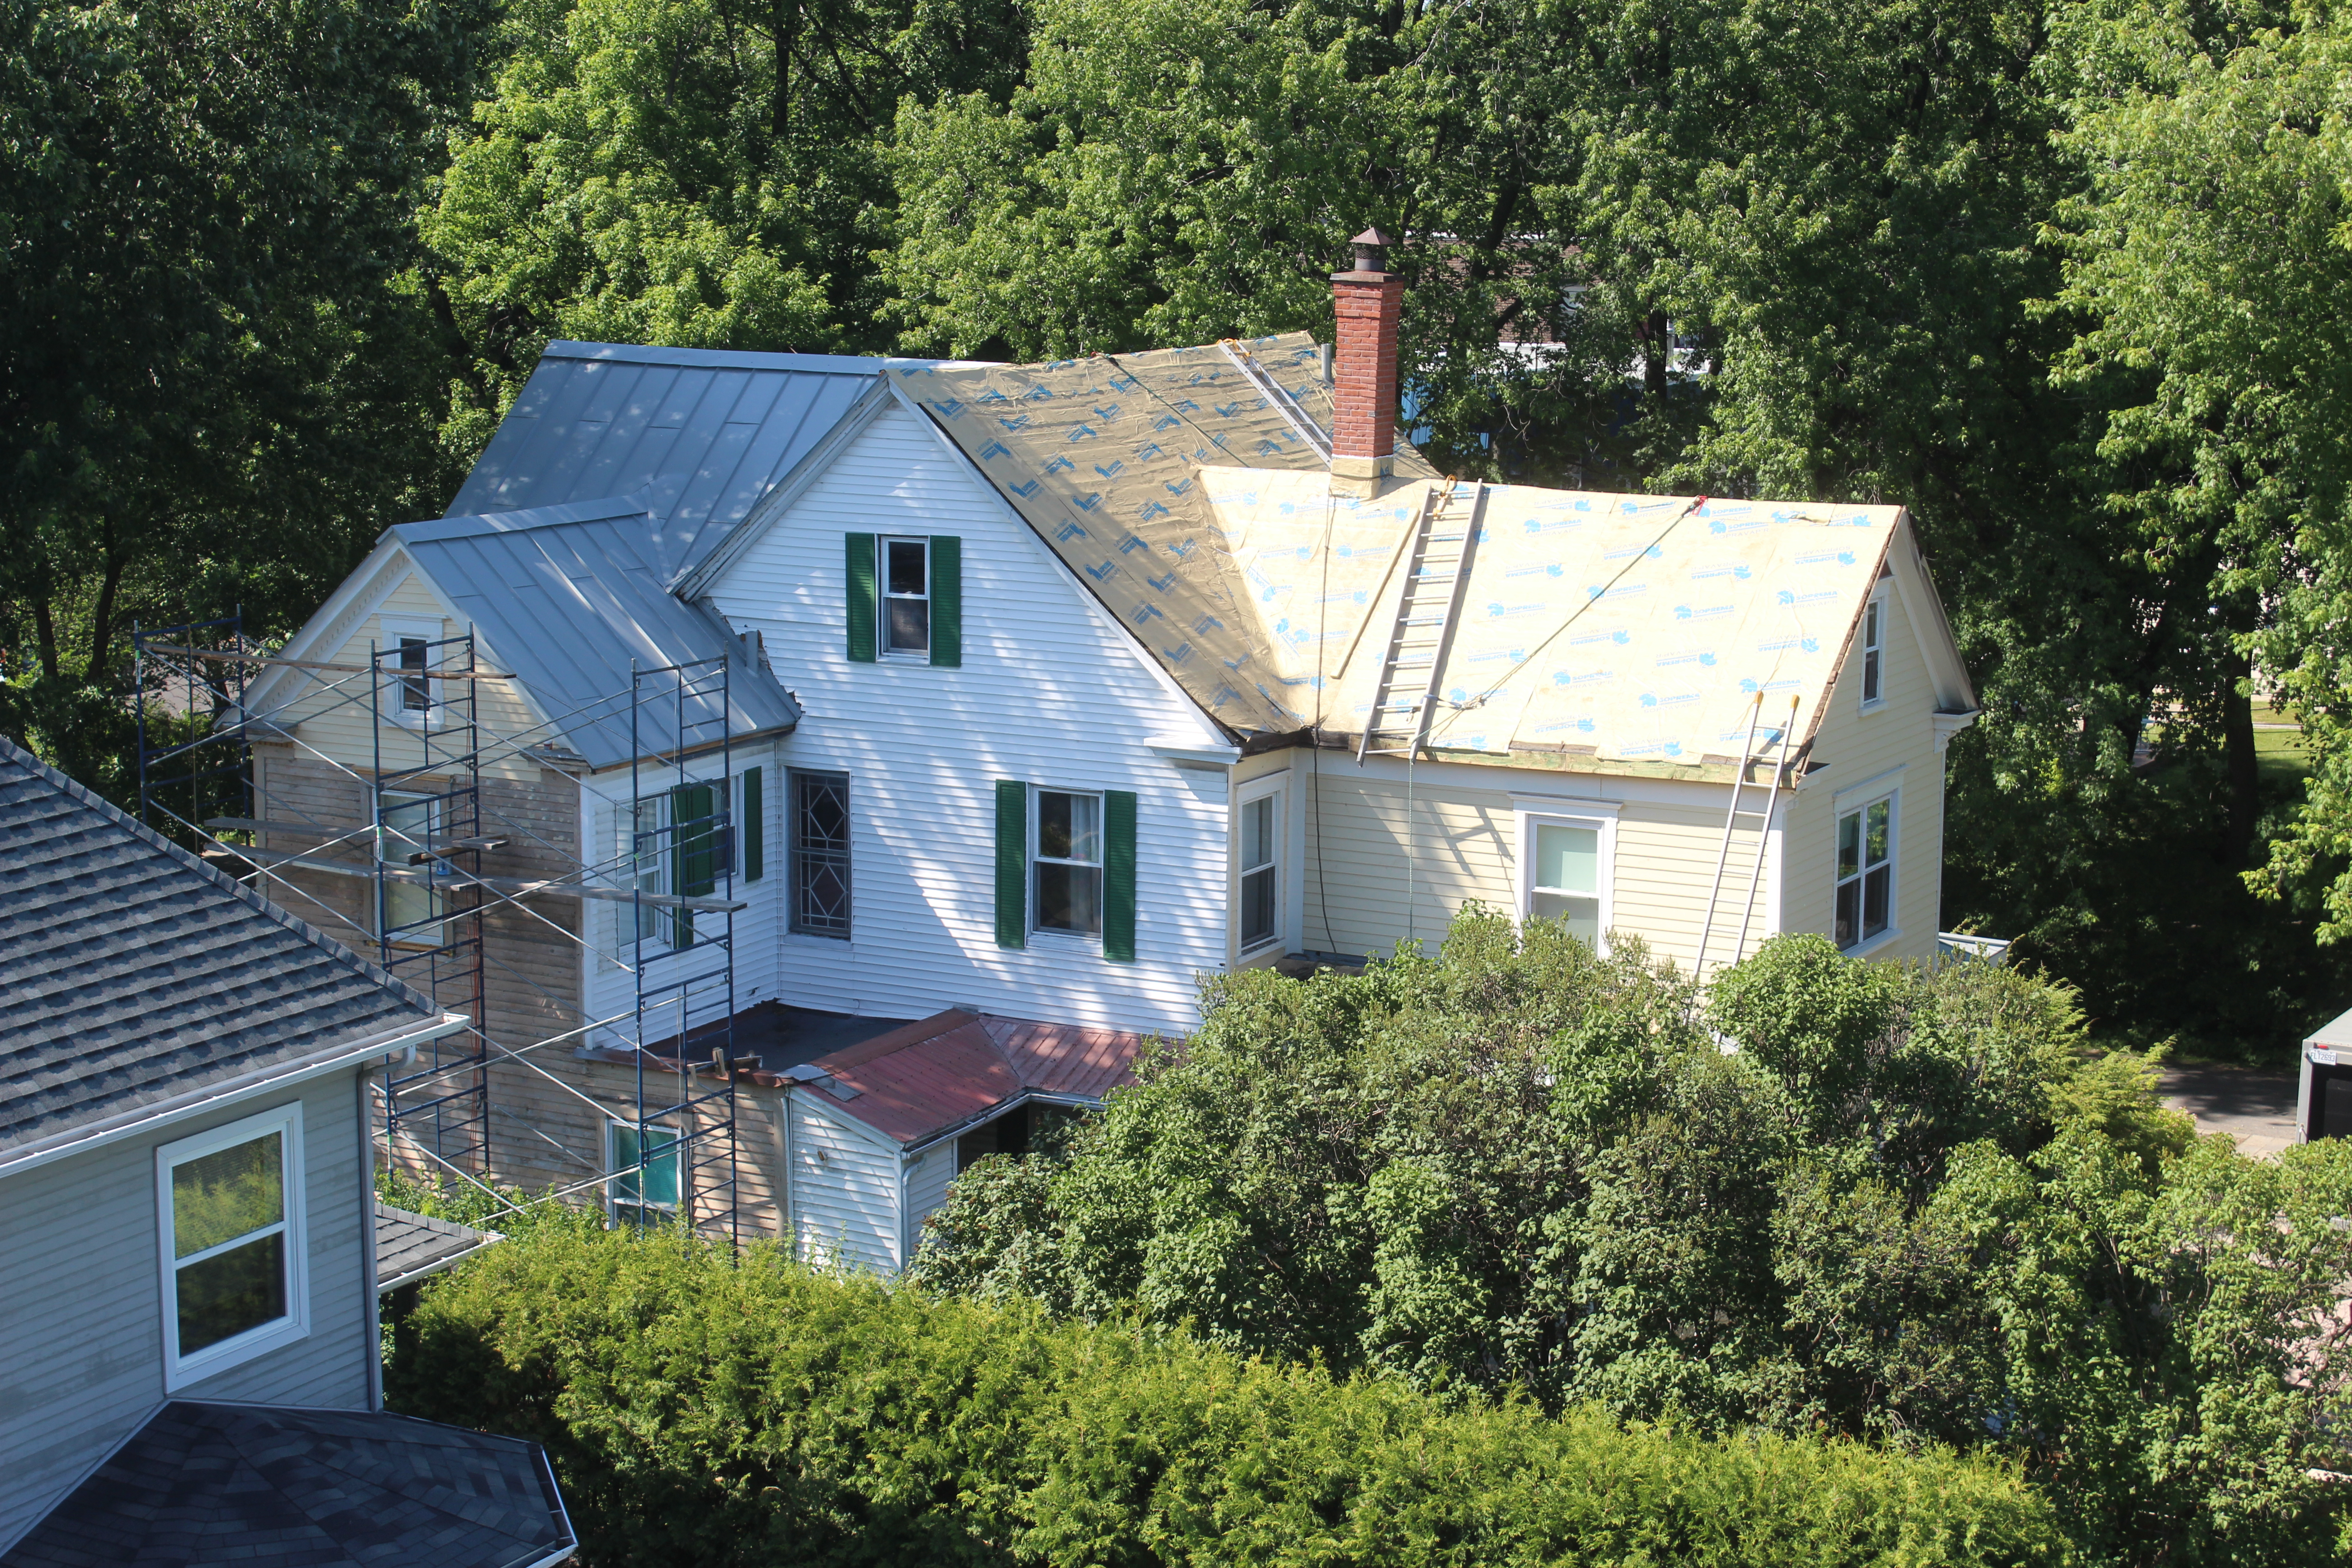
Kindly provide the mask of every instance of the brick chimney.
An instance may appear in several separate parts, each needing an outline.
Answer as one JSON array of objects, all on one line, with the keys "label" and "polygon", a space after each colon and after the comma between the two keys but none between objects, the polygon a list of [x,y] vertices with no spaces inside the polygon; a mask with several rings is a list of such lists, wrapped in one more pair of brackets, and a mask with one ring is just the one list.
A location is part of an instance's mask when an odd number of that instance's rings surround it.
[{"label": "brick chimney", "polygon": [[1337,325],[1333,375],[1334,418],[1331,470],[1334,489],[1366,497],[1375,496],[1392,473],[1395,426],[1398,410],[1398,341],[1403,279],[1386,270],[1386,249],[1396,242],[1374,228],[1354,237],[1355,268],[1332,275]]}]

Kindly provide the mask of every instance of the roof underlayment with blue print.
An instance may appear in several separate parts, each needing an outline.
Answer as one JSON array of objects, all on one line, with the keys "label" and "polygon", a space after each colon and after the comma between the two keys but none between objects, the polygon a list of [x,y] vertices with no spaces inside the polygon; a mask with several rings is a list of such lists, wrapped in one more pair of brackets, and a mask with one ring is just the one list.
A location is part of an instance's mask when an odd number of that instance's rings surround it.
[{"label": "roof underlayment with blue print", "polygon": [[1370,500],[1334,491],[1325,460],[1297,429],[1300,416],[1328,431],[1330,407],[1315,344],[1304,335],[1032,366],[893,366],[890,379],[919,403],[1083,582],[1206,710],[1236,733],[1365,730],[1404,589],[1404,561],[1426,505],[1449,522],[1480,520],[1466,586],[1443,663],[1428,744],[1438,750],[1685,766],[1742,756],[1752,725],[1759,750],[1785,729],[1810,735],[1902,518],[1901,509],[1577,492],[1523,486],[1450,485],[1401,444],[1395,477]]}]

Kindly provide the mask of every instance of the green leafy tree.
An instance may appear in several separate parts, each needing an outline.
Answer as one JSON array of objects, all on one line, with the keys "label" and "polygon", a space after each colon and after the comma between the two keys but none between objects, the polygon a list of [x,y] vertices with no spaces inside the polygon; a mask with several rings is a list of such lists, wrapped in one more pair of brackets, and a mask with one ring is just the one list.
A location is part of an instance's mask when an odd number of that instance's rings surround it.
[{"label": "green leafy tree", "polygon": [[1556,1409],[1595,1401],[1625,1419],[1683,1419],[1714,1430],[1828,1431],[1904,1448],[1942,1444],[2012,1455],[2053,1499],[2087,1561],[2318,1563],[2336,1550],[2347,1519],[2336,1490],[2305,1472],[2341,1461],[2326,1414],[2351,1363],[2339,1290],[2352,1272],[2352,1148],[2316,1144],[2273,1163],[2243,1160],[2154,1100],[2147,1058],[2090,1051],[2074,994],[2023,973],[1969,963],[1930,972],[1845,960],[1819,937],[1780,937],[1716,981],[1703,1005],[1687,980],[1628,945],[1602,960],[1553,925],[1468,911],[1433,958],[1411,955],[1301,984],[1252,971],[1212,982],[1205,1026],[1055,1156],[975,1166],[930,1220],[913,1273],[931,1288],[987,1300],[1034,1300],[1058,1315],[1181,1326],[1230,1349],[1389,1374],[1450,1398],[1522,1392]]}]

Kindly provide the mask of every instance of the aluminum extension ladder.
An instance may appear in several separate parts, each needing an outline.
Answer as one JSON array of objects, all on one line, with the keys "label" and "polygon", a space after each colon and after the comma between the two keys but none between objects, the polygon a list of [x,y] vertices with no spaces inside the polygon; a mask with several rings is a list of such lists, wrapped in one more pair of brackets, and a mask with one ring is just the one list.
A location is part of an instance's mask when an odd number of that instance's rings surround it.
[{"label": "aluminum extension ladder", "polygon": [[[1732,791],[1693,972],[1694,978],[1704,981],[1704,967],[1734,832],[1741,816],[1755,817],[1757,839],[1732,963],[1743,957],[1746,938],[1759,882],[1764,852],[1799,711],[1799,700],[1792,696],[1788,715],[1763,755],[1755,752],[1755,737],[1761,720],[1763,693],[1759,689],[1752,704],[1748,727]],[[1769,754],[1772,760],[1763,808],[1742,811],[1740,802],[1750,768]]]},{"label": "aluminum extension ladder", "polygon": [[1426,745],[1446,653],[1460,616],[1489,489],[1477,481],[1465,488],[1450,479],[1430,488],[1416,524],[1388,647],[1356,755],[1359,761],[1370,754],[1412,755]]}]

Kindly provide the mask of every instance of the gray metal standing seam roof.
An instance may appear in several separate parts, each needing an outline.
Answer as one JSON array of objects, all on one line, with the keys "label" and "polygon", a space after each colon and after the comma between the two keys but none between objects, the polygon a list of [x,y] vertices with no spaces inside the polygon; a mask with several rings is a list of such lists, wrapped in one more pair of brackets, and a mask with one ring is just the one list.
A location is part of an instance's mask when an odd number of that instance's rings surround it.
[{"label": "gray metal standing seam roof", "polygon": [[100,1120],[145,1108],[443,1016],[428,999],[3,739],[0,742],[0,994],[9,1012],[0,1034],[0,1154]]},{"label": "gray metal standing seam roof", "polygon": [[[625,763],[631,758],[631,665],[644,670],[727,656],[729,730],[734,737],[791,727],[801,714],[784,689],[717,616],[668,593],[658,557],[658,520],[639,495],[399,525],[390,530],[481,637],[487,658],[519,678],[567,744],[595,768]],[[715,685],[697,678],[698,688],[680,711],[675,687],[650,682],[636,712],[635,756],[655,755],[719,739],[720,708]]]},{"label": "gray metal standing seam roof", "polygon": [[556,341],[551,343],[447,510],[450,517],[517,510],[644,491],[653,522],[641,551],[666,585],[674,583],[742,518],[765,491],[825,436],[887,363],[930,363],[824,355],[667,349]]}]

